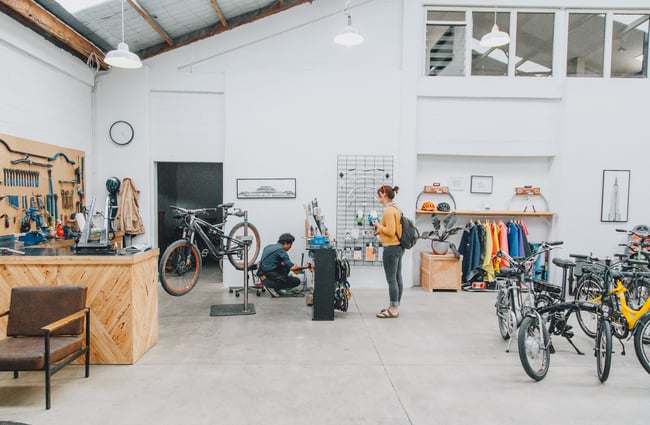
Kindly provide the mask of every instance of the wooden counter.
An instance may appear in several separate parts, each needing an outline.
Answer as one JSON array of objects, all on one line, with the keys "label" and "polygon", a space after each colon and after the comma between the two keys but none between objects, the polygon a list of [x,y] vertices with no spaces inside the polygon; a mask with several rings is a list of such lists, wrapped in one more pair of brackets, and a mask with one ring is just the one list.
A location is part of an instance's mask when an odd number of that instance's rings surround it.
[{"label": "wooden counter", "polygon": [[[16,286],[39,285],[81,285],[89,287],[87,303],[91,310],[91,364],[133,364],[158,341],[158,276],[157,267],[159,250],[155,249],[147,252],[124,256],[91,256],[70,254],[51,256],[0,256],[0,311],[8,311],[11,288]],[[6,317],[0,320],[0,338],[6,337]]]}]

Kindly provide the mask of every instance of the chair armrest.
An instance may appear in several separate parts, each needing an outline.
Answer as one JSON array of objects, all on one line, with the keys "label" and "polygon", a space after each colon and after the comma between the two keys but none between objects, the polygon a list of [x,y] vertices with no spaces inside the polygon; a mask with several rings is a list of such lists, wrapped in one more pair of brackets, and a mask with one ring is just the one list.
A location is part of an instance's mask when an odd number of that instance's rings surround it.
[{"label": "chair armrest", "polygon": [[88,306],[85,308],[75,313],[73,313],[59,320],[42,327],[41,329],[45,332],[49,333],[66,325],[73,321],[84,317],[89,310]]},{"label": "chair armrest", "polygon": [[1,313],[0,312],[0,317],[1,317],[5,316],[9,314],[9,310],[8,310],[6,311],[5,311]]}]

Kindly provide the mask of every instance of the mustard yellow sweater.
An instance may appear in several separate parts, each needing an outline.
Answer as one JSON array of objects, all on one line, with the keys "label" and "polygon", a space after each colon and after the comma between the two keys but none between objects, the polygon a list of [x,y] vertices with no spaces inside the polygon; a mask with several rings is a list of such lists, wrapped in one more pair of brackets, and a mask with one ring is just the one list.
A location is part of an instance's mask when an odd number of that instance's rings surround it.
[{"label": "mustard yellow sweater", "polygon": [[378,229],[378,235],[383,246],[395,246],[400,244],[397,234],[401,234],[401,226],[400,222],[401,212],[397,206],[393,205],[389,205],[384,210]]}]

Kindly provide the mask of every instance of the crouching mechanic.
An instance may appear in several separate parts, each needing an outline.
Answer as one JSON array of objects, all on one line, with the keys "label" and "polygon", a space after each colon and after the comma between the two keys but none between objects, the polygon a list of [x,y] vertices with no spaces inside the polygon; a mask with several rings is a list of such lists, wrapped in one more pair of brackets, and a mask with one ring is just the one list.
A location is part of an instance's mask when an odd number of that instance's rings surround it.
[{"label": "crouching mechanic", "polygon": [[299,273],[301,271],[307,269],[311,270],[311,263],[304,266],[294,264],[290,259],[287,253],[290,249],[295,239],[290,233],[283,233],[279,238],[277,243],[266,246],[262,253],[258,274],[261,281],[270,294],[274,297],[280,297],[278,291],[295,288],[300,284],[300,279],[293,276],[289,276],[289,272]]}]

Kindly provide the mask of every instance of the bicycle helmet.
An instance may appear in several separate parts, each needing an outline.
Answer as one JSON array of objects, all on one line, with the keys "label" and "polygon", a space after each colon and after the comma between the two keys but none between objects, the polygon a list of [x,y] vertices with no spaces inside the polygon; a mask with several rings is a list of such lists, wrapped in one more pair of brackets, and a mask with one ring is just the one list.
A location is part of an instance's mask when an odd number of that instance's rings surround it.
[{"label": "bicycle helmet", "polygon": [[446,202],[441,202],[437,205],[437,209],[442,212],[447,212],[451,210],[450,205]]},{"label": "bicycle helmet", "polygon": [[109,177],[106,181],[106,188],[108,192],[112,195],[117,194],[120,188],[121,183],[119,179],[116,177]]},{"label": "bicycle helmet", "polygon": [[423,203],[421,209],[427,211],[435,211],[436,209],[436,207],[434,203],[430,201],[427,201]]}]

